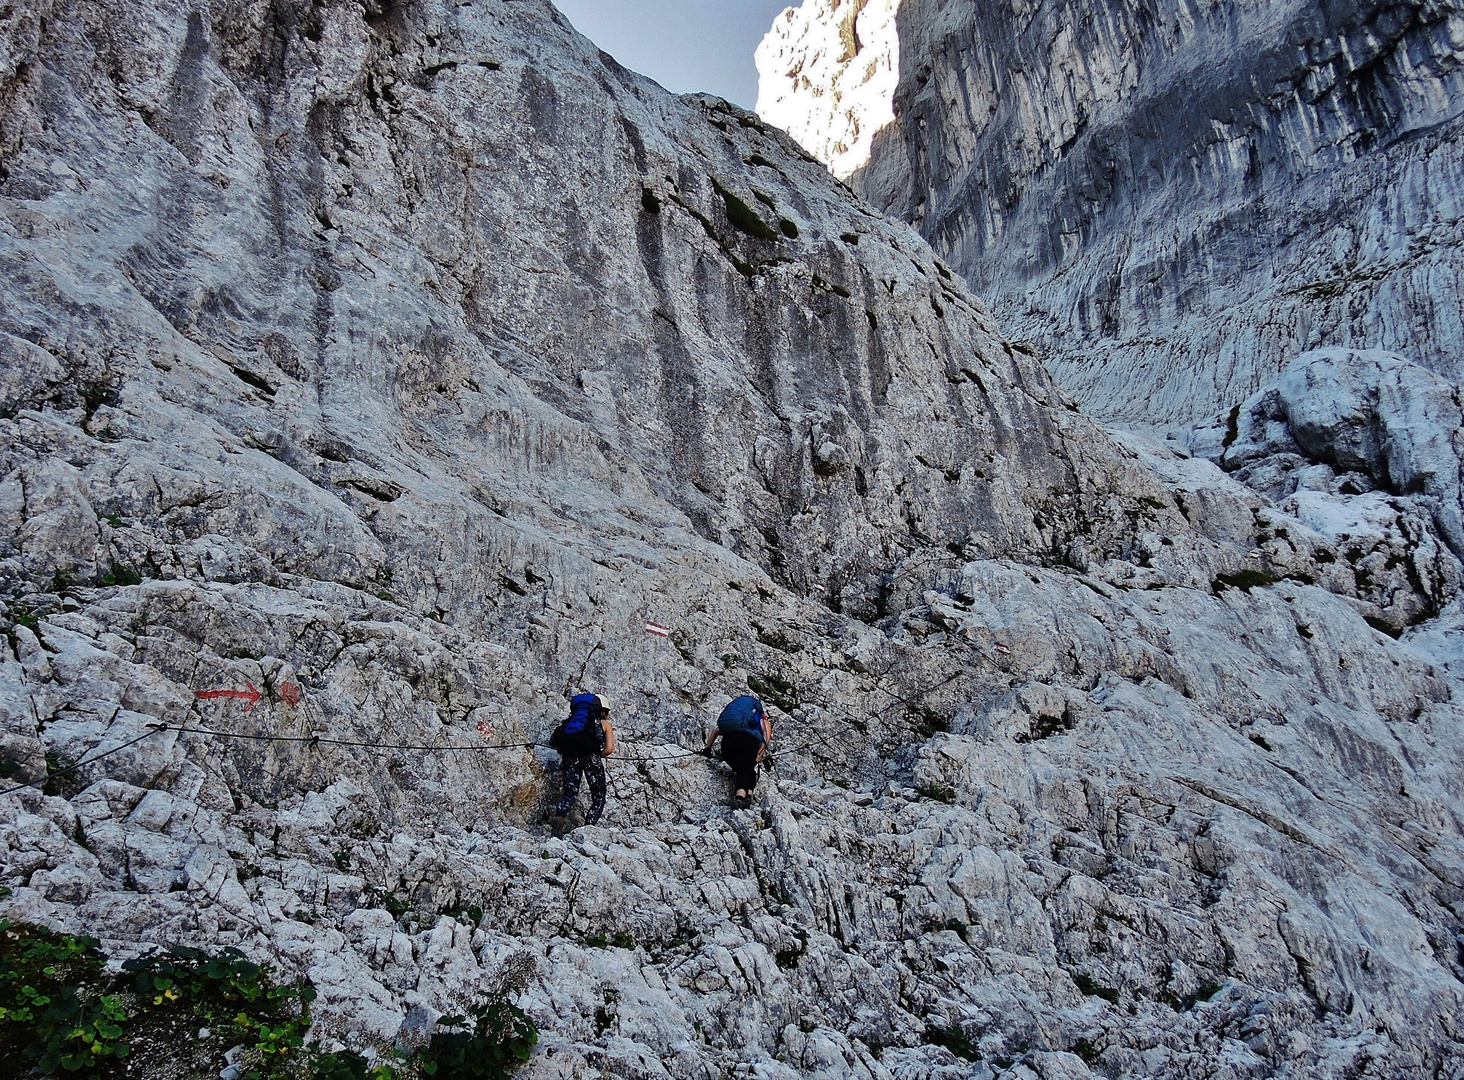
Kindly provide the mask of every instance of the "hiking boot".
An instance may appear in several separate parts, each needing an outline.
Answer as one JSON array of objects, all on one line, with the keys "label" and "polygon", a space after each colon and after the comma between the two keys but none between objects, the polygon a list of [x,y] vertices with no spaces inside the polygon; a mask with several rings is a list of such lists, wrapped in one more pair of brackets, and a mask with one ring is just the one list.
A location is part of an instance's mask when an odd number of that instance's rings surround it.
[{"label": "hiking boot", "polygon": [[567,816],[556,814],[551,817],[551,834],[555,837],[562,837],[567,830]]}]

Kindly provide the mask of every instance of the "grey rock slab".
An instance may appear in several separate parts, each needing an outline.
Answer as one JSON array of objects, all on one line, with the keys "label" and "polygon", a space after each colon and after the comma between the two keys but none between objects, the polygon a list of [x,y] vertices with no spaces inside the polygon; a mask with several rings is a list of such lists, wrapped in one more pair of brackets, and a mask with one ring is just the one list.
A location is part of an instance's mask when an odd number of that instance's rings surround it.
[{"label": "grey rock slab", "polygon": [[1292,451],[1342,474],[1359,473],[1381,489],[1398,494],[1422,494],[1432,498],[1439,533],[1457,554],[1464,546],[1464,515],[1460,441],[1464,418],[1457,385],[1397,355],[1376,351],[1320,350],[1297,357],[1273,382],[1238,406],[1234,414],[1235,434],[1220,459],[1230,471],[1238,470],[1261,458]]}]

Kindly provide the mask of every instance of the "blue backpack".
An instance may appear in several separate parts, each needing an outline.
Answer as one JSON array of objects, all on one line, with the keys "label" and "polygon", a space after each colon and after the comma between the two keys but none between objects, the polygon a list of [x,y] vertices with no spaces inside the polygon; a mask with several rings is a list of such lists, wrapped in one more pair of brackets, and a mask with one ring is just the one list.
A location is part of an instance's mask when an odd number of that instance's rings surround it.
[{"label": "blue backpack", "polygon": [[604,710],[598,697],[592,694],[580,694],[571,699],[571,715],[558,726],[549,738],[549,745],[565,757],[578,757],[597,753],[604,747],[604,732],[601,722]]},{"label": "blue backpack", "polygon": [[766,709],[760,699],[749,695],[744,695],[733,700],[722,710],[717,722],[718,731],[724,736],[735,733],[743,733],[754,736],[759,742],[763,742],[763,729],[762,724]]}]

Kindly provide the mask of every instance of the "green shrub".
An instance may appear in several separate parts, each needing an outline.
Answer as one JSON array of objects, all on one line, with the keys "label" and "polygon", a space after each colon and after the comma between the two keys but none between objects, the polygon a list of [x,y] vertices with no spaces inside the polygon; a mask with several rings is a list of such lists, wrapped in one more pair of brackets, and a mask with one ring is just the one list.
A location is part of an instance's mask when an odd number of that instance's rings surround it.
[{"label": "green shrub", "polygon": [[26,604],[18,600],[9,604],[9,615],[12,626],[23,626],[34,632],[39,628],[40,616],[36,613]]},{"label": "green shrub", "polygon": [[489,998],[465,1016],[445,1018],[442,1031],[412,1060],[371,1061],[354,1051],[326,1053],[303,1046],[311,1024],[310,1005],[317,995],[308,982],[279,983],[271,972],[231,947],[215,953],[180,946],[125,962],[119,975],[109,976],[95,940],[0,922],[0,1062],[19,1063],[32,1074],[65,1076],[72,1080],[120,1080],[124,1076],[212,1076],[227,1047],[245,1045],[243,1080],[499,1080],[530,1057],[538,1032],[523,1012],[501,997]]},{"label": "green shrub", "polygon": [[916,721],[916,732],[924,738],[930,738],[937,734],[950,731],[952,724],[951,716],[923,705],[909,707],[908,712]]},{"label": "green shrub", "polygon": [[1084,1038],[1079,1040],[1069,1047],[1069,1052],[1075,1054],[1087,1064],[1092,1065],[1101,1055],[1101,1050],[1090,1040]]},{"label": "green shrub", "polygon": [[714,177],[712,183],[718,194],[722,197],[728,222],[737,230],[765,241],[779,241],[780,234],[770,227],[748,204],[735,194],[723,187]]},{"label": "green shrub", "polygon": [[80,1080],[100,1080],[121,1074],[120,1063],[131,1050],[122,1030],[125,1014],[121,997],[108,993],[103,961],[94,939],[15,927],[7,920],[0,919],[0,1059],[24,1063],[44,1077],[62,1073]]},{"label": "green shrub", "polygon": [[127,567],[115,564],[106,574],[98,578],[98,585],[103,587],[120,586],[131,586],[140,584],[143,579],[137,572]]},{"label": "green shrub", "polygon": [[926,798],[952,805],[956,800],[956,791],[950,784],[937,780],[933,780],[922,784],[917,788],[917,793]]},{"label": "green shrub", "polygon": [[766,672],[760,677],[750,673],[746,680],[748,688],[753,694],[774,705],[784,712],[791,713],[800,706],[797,689],[791,682],[773,673]]},{"label": "green shrub", "polygon": [[979,1053],[964,1030],[957,1023],[944,1027],[931,1027],[926,1030],[925,1038],[926,1044],[943,1046],[957,1057],[969,1061],[979,1060]]},{"label": "green shrub", "polygon": [[1097,996],[1115,1005],[1120,1001],[1120,995],[1118,990],[1101,984],[1085,973],[1079,972],[1072,976],[1079,991],[1088,996]]},{"label": "green shrub", "polygon": [[538,1037],[537,1029],[522,1011],[505,999],[495,998],[479,1005],[466,1016],[447,1017],[438,1022],[440,1026],[465,1030],[434,1033],[427,1051],[428,1060],[422,1071],[441,1080],[505,1080],[513,1070],[528,1060]]}]

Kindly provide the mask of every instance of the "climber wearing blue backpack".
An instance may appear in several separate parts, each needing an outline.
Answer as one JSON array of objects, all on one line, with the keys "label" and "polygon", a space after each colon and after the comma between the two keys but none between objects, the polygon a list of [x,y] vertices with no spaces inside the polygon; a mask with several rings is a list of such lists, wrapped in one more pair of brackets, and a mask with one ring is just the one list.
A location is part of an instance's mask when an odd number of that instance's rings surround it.
[{"label": "climber wearing blue backpack", "polygon": [[737,785],[733,805],[740,808],[747,806],[756,785],[756,765],[764,759],[771,741],[771,728],[763,702],[749,694],[735,699],[724,708],[719,716],[716,729],[709,735],[703,753],[710,758],[713,746],[719,737],[723,740],[722,757],[733,770]]},{"label": "climber wearing blue backpack", "polygon": [[587,825],[594,825],[603,813],[606,796],[606,776],[602,759],[611,755],[615,748],[615,732],[608,718],[609,709],[601,698],[593,694],[581,694],[571,698],[571,713],[550,736],[549,745],[560,753],[562,760],[563,792],[553,814],[552,831],[557,837],[564,832],[567,817],[578,795],[582,778],[588,777],[590,792],[590,806],[584,820]]}]

